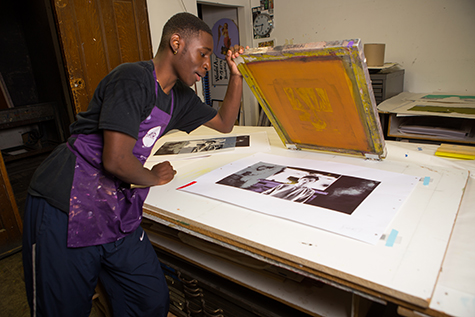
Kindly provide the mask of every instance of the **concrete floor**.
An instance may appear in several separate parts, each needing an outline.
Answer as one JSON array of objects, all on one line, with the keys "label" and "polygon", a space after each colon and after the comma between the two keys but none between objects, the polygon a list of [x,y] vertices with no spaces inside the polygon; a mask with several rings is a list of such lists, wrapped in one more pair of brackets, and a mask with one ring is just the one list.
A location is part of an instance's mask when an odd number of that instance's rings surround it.
[{"label": "concrete floor", "polygon": [[[0,260],[0,315],[3,317],[26,317],[30,315],[24,284],[24,278],[21,251]],[[97,305],[93,305],[91,312],[90,317],[99,317],[106,316],[99,310]]]},{"label": "concrete floor", "polygon": [[23,268],[21,258],[21,251],[0,260],[0,314],[5,317],[23,317],[29,316],[29,308],[26,297],[26,294],[24,286],[24,281]]},{"label": "concrete floor", "polygon": [[[24,278],[21,252],[17,252],[0,260],[0,316],[5,317],[11,316],[16,317],[30,316],[28,303],[24,286]],[[23,221],[24,210],[24,206],[27,194],[28,185],[35,170],[39,165],[47,156],[47,154],[43,154],[10,162],[6,164],[10,182],[14,193],[19,212],[20,217]],[[93,305],[90,317],[100,317],[105,315],[97,308],[97,305]]]}]

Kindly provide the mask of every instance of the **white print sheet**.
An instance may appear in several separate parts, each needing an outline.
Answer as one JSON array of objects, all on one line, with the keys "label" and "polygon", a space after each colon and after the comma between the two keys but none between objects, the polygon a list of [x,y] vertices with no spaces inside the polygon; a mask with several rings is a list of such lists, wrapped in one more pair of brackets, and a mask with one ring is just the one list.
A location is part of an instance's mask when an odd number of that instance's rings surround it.
[{"label": "white print sheet", "polygon": [[224,153],[229,154],[231,150],[240,153],[255,153],[259,151],[266,151],[270,149],[268,138],[266,132],[259,132],[255,133],[233,134],[227,134],[220,136],[194,136],[192,137],[187,134],[181,134],[176,136],[172,135],[164,137],[158,140],[154,147],[148,160],[154,162],[166,160],[172,160],[195,157],[207,156],[213,154]]},{"label": "white print sheet", "polygon": [[200,177],[188,184],[181,186],[179,190],[201,195],[270,215],[298,222],[372,244],[376,244],[399,209],[418,183],[419,177],[333,162],[291,158],[262,153],[258,153],[224,166]]}]

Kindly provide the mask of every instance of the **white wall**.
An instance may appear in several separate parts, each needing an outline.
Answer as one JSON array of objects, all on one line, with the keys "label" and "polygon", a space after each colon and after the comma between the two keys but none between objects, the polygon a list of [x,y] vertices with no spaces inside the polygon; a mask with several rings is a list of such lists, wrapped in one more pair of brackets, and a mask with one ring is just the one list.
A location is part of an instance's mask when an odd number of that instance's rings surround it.
[{"label": "white wall", "polygon": [[[398,62],[405,70],[405,91],[426,93],[435,92],[442,92],[466,94],[475,94],[475,42],[472,37],[475,30],[475,0],[292,0],[274,0],[275,29],[271,34],[277,45],[292,43],[299,43],[359,38],[365,43],[379,42],[386,43],[385,62]],[[186,11],[196,14],[197,10],[196,0],[148,0],[148,6],[154,52],[158,47],[162,28],[167,19],[177,12]],[[259,0],[218,0],[200,2],[210,4],[239,5],[240,9],[238,13],[240,25],[252,25],[251,8],[259,4]],[[251,118],[245,125],[254,124],[256,111],[255,101],[252,96],[242,99]],[[257,46],[258,41],[252,41],[252,29],[247,29],[244,34],[241,30],[242,45]],[[201,93],[201,85],[197,90]]]},{"label": "white wall", "polygon": [[475,43],[473,39],[475,30],[475,0],[307,0],[285,1],[275,0],[275,28],[271,35],[279,45],[289,43],[299,43],[360,38],[365,43],[379,42],[386,43],[385,62],[398,62],[405,70],[405,91],[414,92],[447,92],[475,94]]},{"label": "white wall", "polygon": [[197,4],[196,0],[148,0],[147,2],[149,19],[153,50],[154,56],[158,48],[160,42],[162,30],[164,25],[168,20],[171,17],[175,14],[181,12],[188,12],[197,15]]}]

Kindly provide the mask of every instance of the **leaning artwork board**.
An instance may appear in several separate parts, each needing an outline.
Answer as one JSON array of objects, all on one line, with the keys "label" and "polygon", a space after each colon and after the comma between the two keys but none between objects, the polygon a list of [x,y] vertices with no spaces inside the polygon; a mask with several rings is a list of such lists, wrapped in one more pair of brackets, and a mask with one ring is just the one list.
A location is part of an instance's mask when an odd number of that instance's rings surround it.
[{"label": "leaning artwork board", "polygon": [[475,119],[475,95],[463,95],[436,93],[429,94],[425,93],[415,93],[404,92],[384,101],[377,107],[380,112],[385,113],[396,113],[407,116],[421,116],[426,115],[447,117]]},{"label": "leaning artwork board", "polygon": [[235,61],[240,71],[285,145],[290,149],[314,150],[381,159],[386,156],[386,148],[367,65],[365,60],[362,42],[358,39],[349,40],[288,45],[282,46],[247,49]]},{"label": "leaning artwork board", "polygon": [[[209,172],[241,158],[248,157],[251,153],[213,155],[197,159],[176,162],[170,160],[177,171],[175,179],[167,185],[152,187],[145,203],[145,217],[165,219],[181,230],[212,240],[220,241],[235,246],[245,252],[287,265],[298,271],[322,277],[342,285],[358,289],[368,294],[381,294],[422,307],[427,307],[436,283],[468,176],[468,171],[447,167],[435,167],[423,164],[429,158],[418,152],[414,161],[407,151],[399,148],[396,143],[388,143],[388,157],[382,161],[363,160],[359,158],[308,151],[290,151],[285,148],[273,128],[253,127],[236,127],[233,133],[267,131],[271,146],[269,153],[287,157],[336,162],[393,172],[419,176],[421,180],[388,227],[383,238],[375,246],[298,223],[258,213],[248,209],[177,190],[180,187]],[[200,128],[191,135],[206,135],[212,133],[210,129]]]}]

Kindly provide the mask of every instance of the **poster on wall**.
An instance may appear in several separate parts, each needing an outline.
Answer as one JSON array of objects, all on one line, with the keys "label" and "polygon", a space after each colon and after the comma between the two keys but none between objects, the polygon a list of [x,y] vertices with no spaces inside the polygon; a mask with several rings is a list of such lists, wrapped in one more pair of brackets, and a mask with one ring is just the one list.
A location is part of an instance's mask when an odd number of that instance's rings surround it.
[{"label": "poster on wall", "polygon": [[372,244],[376,244],[399,209],[418,183],[419,177],[327,161],[320,161],[301,159],[258,153],[222,167],[200,177],[188,185],[182,186],[180,190],[205,196],[273,216],[297,222]]},{"label": "poster on wall", "polygon": [[225,58],[229,48],[235,45],[239,45],[239,32],[237,27],[233,20],[224,18],[217,21],[214,25],[212,29],[214,44],[212,60],[212,69],[211,76],[213,85],[227,85],[229,80],[229,70]]}]

